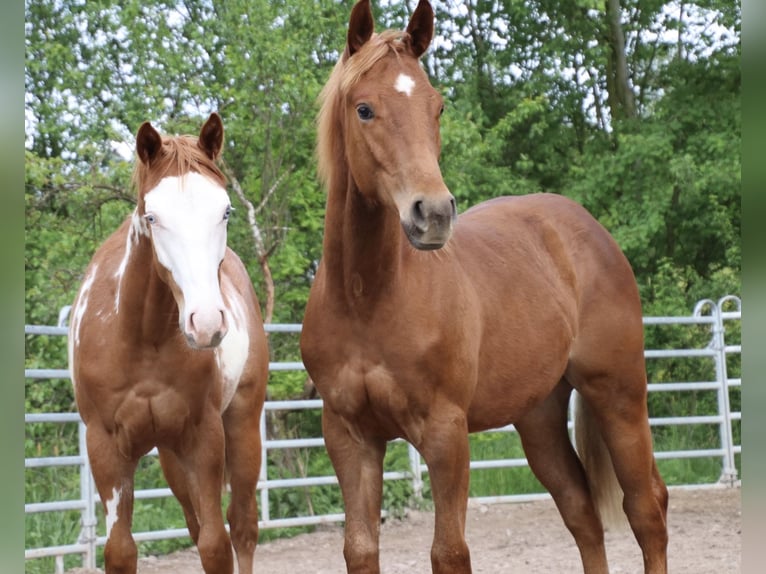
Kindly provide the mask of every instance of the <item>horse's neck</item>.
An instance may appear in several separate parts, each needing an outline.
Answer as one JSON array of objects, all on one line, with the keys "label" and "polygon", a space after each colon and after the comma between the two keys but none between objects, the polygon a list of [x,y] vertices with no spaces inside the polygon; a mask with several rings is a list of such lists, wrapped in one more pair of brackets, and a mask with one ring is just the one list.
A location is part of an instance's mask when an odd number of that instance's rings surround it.
[{"label": "horse's neck", "polygon": [[369,301],[389,291],[398,274],[401,257],[401,233],[398,215],[395,211],[379,205],[374,205],[365,199],[350,179],[348,185],[328,191],[323,259],[328,275],[328,287],[338,293],[342,291],[348,301]]}]

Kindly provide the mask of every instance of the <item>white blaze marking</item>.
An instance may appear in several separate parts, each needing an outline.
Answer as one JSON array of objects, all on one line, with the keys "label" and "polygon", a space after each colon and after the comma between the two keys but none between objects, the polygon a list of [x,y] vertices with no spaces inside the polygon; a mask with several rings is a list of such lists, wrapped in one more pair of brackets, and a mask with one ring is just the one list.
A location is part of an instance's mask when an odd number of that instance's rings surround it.
[{"label": "white blaze marking", "polygon": [[106,537],[109,538],[111,530],[118,519],[117,509],[120,501],[121,493],[121,489],[113,488],[112,498],[106,502]]},{"label": "white blaze marking", "polygon": [[413,87],[415,86],[415,82],[410,76],[403,73],[400,73],[396,80],[395,85],[395,89],[400,92],[406,94],[408,97],[411,96]]},{"label": "white blaze marking", "polygon": [[190,172],[181,177],[166,177],[144,197],[146,212],[155,216],[157,222],[150,227],[155,253],[160,264],[170,271],[175,282],[183,294],[182,325],[188,318],[188,314],[202,310],[212,311],[214,317],[217,309],[223,306],[218,279],[218,268],[226,250],[226,223],[224,216],[229,199],[225,189],[198,173]]}]

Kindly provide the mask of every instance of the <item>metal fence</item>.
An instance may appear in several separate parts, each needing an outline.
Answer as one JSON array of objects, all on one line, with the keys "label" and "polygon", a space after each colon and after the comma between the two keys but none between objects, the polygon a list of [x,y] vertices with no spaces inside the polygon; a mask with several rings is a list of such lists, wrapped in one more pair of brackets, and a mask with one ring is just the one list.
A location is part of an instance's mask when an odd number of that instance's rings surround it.
[{"label": "metal fence", "polygon": [[[678,412],[671,416],[650,418],[651,427],[678,425],[711,425],[718,428],[719,444],[714,448],[654,452],[657,459],[710,458],[720,459],[721,474],[718,483],[733,487],[738,481],[736,458],[742,451],[735,438],[735,430],[741,420],[741,411],[731,411],[731,391],[738,392],[742,379],[729,377],[729,365],[741,355],[741,344],[726,344],[727,327],[738,334],[741,317],[741,300],[733,295],[716,301],[706,300],[698,302],[691,315],[679,317],[644,317],[645,327],[682,326],[706,329],[710,337],[704,345],[683,349],[646,349],[645,356],[649,361],[684,358],[712,363],[714,381],[649,381],[649,393],[712,391],[717,395],[717,413],[703,416]],[[64,555],[82,555],[83,567],[94,568],[96,564],[96,548],[105,544],[107,538],[97,535],[97,507],[100,503],[90,471],[85,442],[85,427],[77,413],[26,413],[24,423],[78,423],[78,455],[71,456],[35,457],[25,459],[25,469],[66,466],[79,468],[80,490],[78,499],[25,503],[25,513],[80,511],[81,527],[78,538],[69,544],[25,549],[25,559],[55,557],[55,572],[64,572]],[[269,493],[273,490],[338,484],[334,475],[280,479],[269,475],[268,454],[281,449],[324,448],[323,438],[269,438],[266,429],[266,416],[262,416],[263,460],[258,488],[259,494],[260,527],[264,529],[313,525],[344,520],[343,513],[272,518]],[[421,497],[428,470],[419,453],[408,444],[409,470],[385,470],[384,480],[410,480],[415,497]],[[321,409],[322,400],[291,400],[287,401],[266,401],[264,412]],[[528,462],[523,458],[493,460],[471,460],[471,469],[526,467]],[[189,536],[186,528],[133,533],[137,542]],[[69,379],[68,369],[25,369],[26,379]],[[507,494],[473,499],[485,503],[534,500],[549,497],[545,494]],[[62,324],[56,327],[26,325],[26,336],[66,336],[68,330]],[[173,496],[169,487],[135,491],[136,500]],[[270,362],[270,372],[304,370],[301,362]],[[268,332],[300,333],[301,324],[275,324],[265,326]],[[487,432],[515,433],[513,425]],[[156,449],[147,455],[156,456]]]}]

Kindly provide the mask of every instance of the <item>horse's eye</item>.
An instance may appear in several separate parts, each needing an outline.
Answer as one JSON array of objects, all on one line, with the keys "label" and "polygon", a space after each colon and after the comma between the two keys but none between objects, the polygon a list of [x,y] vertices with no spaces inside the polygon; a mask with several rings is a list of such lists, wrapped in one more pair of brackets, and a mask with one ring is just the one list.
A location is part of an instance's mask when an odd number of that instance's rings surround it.
[{"label": "horse's eye", "polygon": [[369,105],[365,104],[359,104],[356,109],[358,116],[361,120],[366,121],[372,120],[374,117],[374,113],[372,109]]},{"label": "horse's eye", "polygon": [[443,114],[445,110],[444,105],[442,105],[439,112],[439,116],[440,118]]},{"label": "horse's eye", "polygon": [[146,222],[150,225],[154,225],[155,224],[157,220],[155,215],[151,214],[146,214],[144,218]]},{"label": "horse's eye", "polygon": [[223,218],[224,221],[230,220],[229,219],[232,213],[233,208],[231,206],[227,206],[224,213]]}]

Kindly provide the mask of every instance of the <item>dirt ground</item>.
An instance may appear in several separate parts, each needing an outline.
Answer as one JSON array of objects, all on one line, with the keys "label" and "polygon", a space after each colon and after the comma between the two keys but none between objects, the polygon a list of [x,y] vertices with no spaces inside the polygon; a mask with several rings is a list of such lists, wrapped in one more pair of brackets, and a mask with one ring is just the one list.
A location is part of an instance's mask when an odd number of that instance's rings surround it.
[{"label": "dirt ground", "polygon": [[[466,535],[471,554],[474,573],[552,574],[582,572],[579,557],[574,541],[564,526],[552,501],[487,505],[469,504]],[[669,572],[673,574],[725,574],[741,572],[741,502],[739,489],[716,488],[696,490],[671,490],[669,507]],[[342,555],[342,526],[323,526],[317,532],[260,544],[255,554],[257,574],[333,574],[346,572]],[[412,511],[404,520],[387,520],[381,528],[381,574],[430,573],[429,555],[434,515],[430,512]],[[605,534],[611,574],[642,572],[641,552],[629,531]],[[203,574],[196,550],[187,550],[167,556],[142,558],[139,563],[138,574]],[[90,570],[76,569],[69,574],[94,574]]]}]

